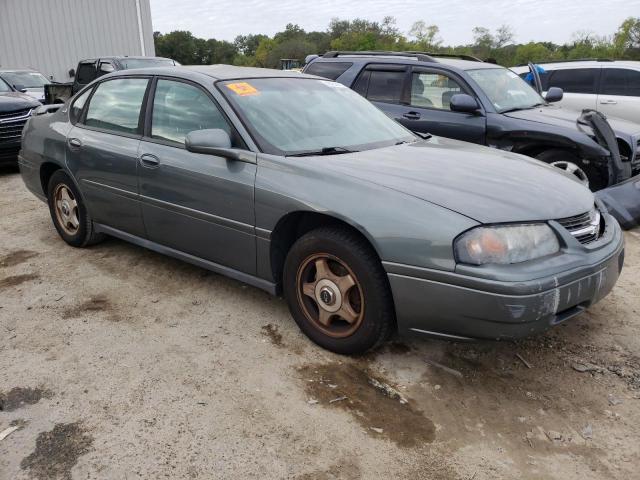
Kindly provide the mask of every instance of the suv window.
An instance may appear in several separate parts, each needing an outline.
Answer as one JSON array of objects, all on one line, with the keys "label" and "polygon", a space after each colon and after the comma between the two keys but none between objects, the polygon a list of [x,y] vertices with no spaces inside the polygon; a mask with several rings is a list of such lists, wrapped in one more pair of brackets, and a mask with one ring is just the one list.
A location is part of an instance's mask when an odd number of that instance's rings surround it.
[{"label": "suv window", "polygon": [[82,63],[78,65],[78,70],[76,73],[76,79],[77,83],[82,84],[88,84],[96,78],[96,68],[95,63]]},{"label": "suv window", "polygon": [[438,73],[415,72],[412,74],[411,95],[411,105],[418,107],[432,108],[449,110],[451,97],[456,94],[460,93],[464,93],[460,85],[453,79],[445,75]]},{"label": "suv window", "polygon": [[606,68],[603,71],[600,93],[606,95],[636,96],[640,96],[640,72],[638,71],[628,69]]},{"label": "suv window", "polygon": [[140,118],[140,112],[148,81],[144,78],[125,78],[105,81],[98,85],[90,101],[84,125],[125,133],[134,134],[139,132]]},{"label": "suv window", "polygon": [[562,88],[565,93],[574,93],[595,94],[597,77],[600,70],[599,68],[584,68],[578,69],[555,70],[548,73],[548,83],[547,88],[554,87]]},{"label": "suv window", "polygon": [[205,129],[222,129],[231,135],[231,130],[227,121],[217,106],[204,91],[192,85],[182,82],[160,79],[157,83],[153,107],[151,134],[152,138],[167,140],[183,144],[186,136],[190,132]]},{"label": "suv window", "polygon": [[71,122],[75,124],[80,118],[83,108],[93,89],[90,88],[74,100],[69,113]]},{"label": "suv window", "polygon": [[400,103],[402,94],[403,83],[406,73],[403,71],[387,71],[371,70],[367,91],[367,98],[372,101],[376,101],[388,103]]},{"label": "suv window", "polygon": [[306,69],[304,73],[320,76],[324,77],[328,79],[335,80],[354,64],[353,63],[343,62],[314,62]]}]

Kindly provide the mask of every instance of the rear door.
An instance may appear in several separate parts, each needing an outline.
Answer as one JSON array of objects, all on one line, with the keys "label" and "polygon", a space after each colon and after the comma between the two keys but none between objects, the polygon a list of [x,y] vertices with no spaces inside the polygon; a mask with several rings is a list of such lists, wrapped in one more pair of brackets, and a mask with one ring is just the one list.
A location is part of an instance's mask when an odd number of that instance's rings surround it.
[{"label": "rear door", "polygon": [[638,123],[640,123],[640,71],[629,69],[603,67],[598,98],[598,110],[608,116],[621,118]]},{"label": "rear door", "polygon": [[560,104],[564,107],[575,110],[580,111],[584,109],[597,109],[597,87],[601,71],[601,67],[590,67],[586,68],[577,68],[550,70],[546,73],[542,75],[543,79],[543,86],[546,91],[551,87],[558,87],[562,89],[564,93],[563,98]]},{"label": "rear door", "polygon": [[140,152],[139,181],[143,215],[148,238],[152,241],[189,254],[250,274],[256,274],[256,255],[254,205],[254,190],[256,164],[232,160],[217,156],[193,153],[185,149],[184,141],[188,132],[204,129],[223,129],[229,133],[234,147],[246,148],[226,117],[209,93],[197,84],[172,78],[159,78],[155,85]]},{"label": "rear door", "polygon": [[410,94],[409,103],[399,121],[411,130],[426,133],[477,143],[484,143],[486,124],[486,119],[484,115],[450,111],[450,100],[453,95],[465,93],[474,96],[473,91],[459,78],[455,77],[447,72],[423,67],[413,67],[411,74]]},{"label": "rear door", "polygon": [[[142,107],[145,102],[149,79],[144,77],[110,79],[100,83],[92,90],[80,96],[72,105],[71,114],[80,117],[67,136],[67,163],[79,183],[93,219],[97,222],[137,236],[144,236],[141,210],[138,199],[137,170],[138,150],[142,133]],[[87,102],[80,109],[77,102]]]},{"label": "rear door", "polygon": [[398,121],[402,119],[407,110],[408,98],[408,79],[409,67],[403,65],[389,64],[370,64],[363,69],[353,86],[353,90],[365,97],[379,108],[390,117]]}]

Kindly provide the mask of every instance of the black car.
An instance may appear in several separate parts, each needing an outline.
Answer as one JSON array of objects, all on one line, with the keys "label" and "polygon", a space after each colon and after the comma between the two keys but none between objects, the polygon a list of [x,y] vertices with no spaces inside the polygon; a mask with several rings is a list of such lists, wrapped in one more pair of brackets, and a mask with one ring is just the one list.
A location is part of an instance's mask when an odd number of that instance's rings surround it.
[{"label": "black car", "polygon": [[640,170],[640,125],[620,120],[609,120],[594,111],[575,112],[550,104],[562,98],[562,89],[550,89],[545,99],[513,72],[496,64],[486,63],[472,57],[427,54],[411,52],[329,52],[320,57],[309,58],[303,72],[335,80],[351,88],[374,103],[388,115],[415,132],[432,134],[485,145],[530,156],[573,172],[595,191],[624,181]]},{"label": "black car", "polygon": [[21,143],[21,136],[23,128],[35,108],[41,105],[36,99],[24,93],[17,91],[2,79],[0,79],[0,163],[16,162]]},{"label": "black car", "polygon": [[58,83],[46,85],[44,90],[45,104],[50,104],[63,103],[80,90],[96,79],[104,75],[115,71],[145,68],[171,66],[177,66],[181,64],[171,59],[162,57],[141,57],[119,56],[104,57],[81,60],[78,64],[76,69],[71,69],[68,74],[75,79],[73,82],[65,83]]}]

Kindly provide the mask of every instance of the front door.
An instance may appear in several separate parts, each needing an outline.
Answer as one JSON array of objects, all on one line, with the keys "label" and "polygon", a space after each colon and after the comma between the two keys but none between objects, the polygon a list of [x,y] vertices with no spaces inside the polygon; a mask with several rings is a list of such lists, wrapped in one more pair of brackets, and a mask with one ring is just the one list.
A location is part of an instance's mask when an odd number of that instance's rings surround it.
[{"label": "front door", "polygon": [[473,96],[473,92],[463,86],[462,82],[443,72],[414,67],[411,76],[409,105],[405,109],[398,121],[411,130],[475,143],[484,144],[485,140],[486,120],[484,114],[456,112],[450,109],[450,100],[453,95],[465,93]]},{"label": "front door", "polygon": [[[90,91],[79,97],[72,106],[72,114],[76,115],[78,111],[83,112],[67,136],[66,155],[68,166],[78,180],[81,190],[94,221],[137,236],[144,236],[144,231],[140,206],[138,200],[137,171],[137,160],[142,128],[141,109],[149,82],[149,78],[119,78],[98,83],[89,99]],[[77,104],[88,100],[87,106]]]},{"label": "front door", "polygon": [[234,147],[243,148],[243,144],[211,96],[200,86],[183,81],[159,78],[157,82],[152,102],[151,122],[141,143],[139,171],[139,184],[145,228],[150,241],[250,274],[256,274],[256,252],[254,226],[254,189],[256,165],[215,156],[188,152],[183,145],[188,132],[204,129],[223,129],[230,134]]}]

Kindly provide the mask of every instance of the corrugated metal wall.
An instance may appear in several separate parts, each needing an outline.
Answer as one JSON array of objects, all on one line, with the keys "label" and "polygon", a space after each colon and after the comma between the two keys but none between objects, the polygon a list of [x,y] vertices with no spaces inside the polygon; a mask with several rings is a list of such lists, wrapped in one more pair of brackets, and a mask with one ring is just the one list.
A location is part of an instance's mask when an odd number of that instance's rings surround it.
[{"label": "corrugated metal wall", "polygon": [[[31,67],[58,81],[71,81],[67,71],[75,67],[80,59],[111,55],[155,55],[150,7],[150,0],[0,0],[0,68],[11,67]],[[141,27],[138,22],[138,11],[140,12]]]}]

